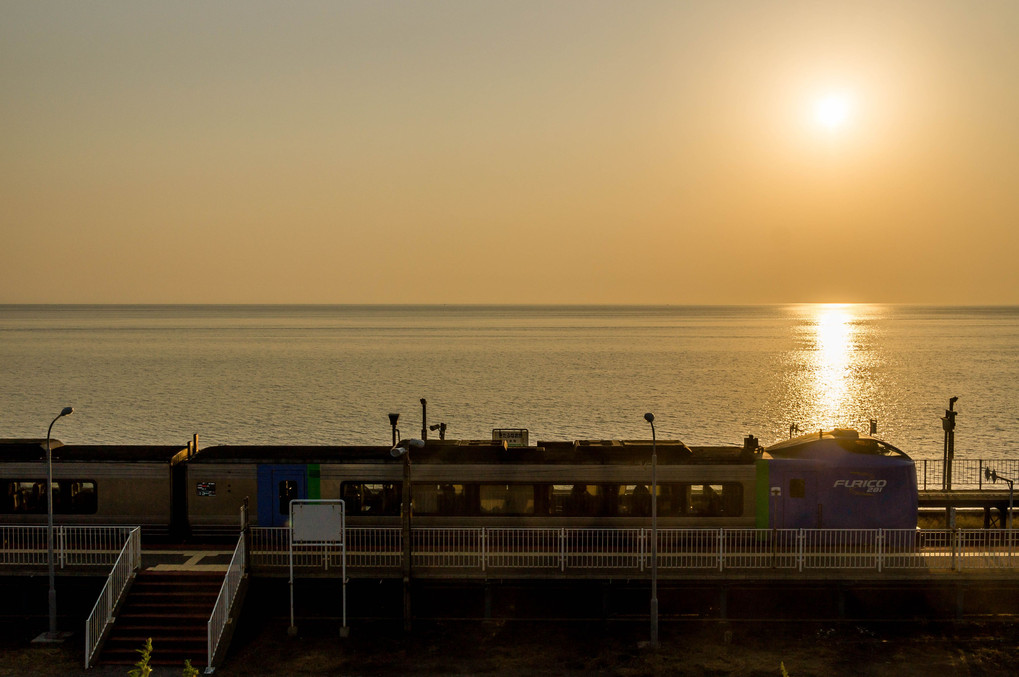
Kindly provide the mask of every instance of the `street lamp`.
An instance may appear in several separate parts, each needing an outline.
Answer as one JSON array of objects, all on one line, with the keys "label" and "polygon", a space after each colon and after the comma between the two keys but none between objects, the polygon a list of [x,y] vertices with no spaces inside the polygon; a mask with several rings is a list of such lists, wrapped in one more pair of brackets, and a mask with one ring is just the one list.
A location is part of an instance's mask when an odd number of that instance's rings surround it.
[{"label": "street lamp", "polygon": [[390,453],[395,458],[403,458],[404,464],[401,510],[401,519],[403,550],[402,564],[404,603],[404,630],[409,632],[411,628],[410,582],[411,578],[411,477],[410,448],[421,448],[425,446],[425,442],[420,439],[407,439],[401,441],[393,446]]},{"label": "street lamp", "polygon": [[995,482],[1000,479],[1008,484],[1009,490],[1009,503],[1007,519],[1007,528],[1011,529],[1013,525],[1012,510],[1013,512],[1013,488],[1014,480],[1003,476],[997,473],[997,472],[985,466],[984,471],[984,475],[985,479]]},{"label": "street lamp", "polygon": [[50,424],[47,433],[46,443],[47,463],[47,525],[49,590],[48,595],[49,624],[48,639],[54,640],[58,638],[57,631],[54,551],[53,484],[51,440],[52,428],[56,421],[62,417],[70,415],[74,411],[72,407],[65,407],[53,420]]},{"label": "street lamp", "polygon": [[657,650],[659,645],[658,634],[658,609],[657,586],[657,487],[656,468],[657,464],[656,443],[656,437],[654,423],[654,415],[649,412],[644,415],[645,420],[651,425],[652,435],[651,480],[651,520],[652,526],[651,549],[651,569],[652,583],[650,607],[651,621],[651,648]]},{"label": "street lamp", "polygon": [[398,413],[388,413],[389,420],[392,428],[392,443],[395,448],[398,441],[399,433],[397,426],[398,421],[400,414]]}]

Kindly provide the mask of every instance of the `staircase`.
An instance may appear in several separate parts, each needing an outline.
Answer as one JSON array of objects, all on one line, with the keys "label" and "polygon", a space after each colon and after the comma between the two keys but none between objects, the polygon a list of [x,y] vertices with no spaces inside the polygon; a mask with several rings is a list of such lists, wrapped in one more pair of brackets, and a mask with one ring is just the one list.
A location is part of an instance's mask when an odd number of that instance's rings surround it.
[{"label": "staircase", "polygon": [[183,667],[185,659],[189,659],[195,668],[207,665],[207,625],[223,580],[222,574],[141,571],[137,576],[119,613],[99,657],[99,664],[116,665],[134,665],[139,659],[138,650],[142,648],[146,639],[151,638],[153,647],[150,661],[151,665],[173,665]]}]

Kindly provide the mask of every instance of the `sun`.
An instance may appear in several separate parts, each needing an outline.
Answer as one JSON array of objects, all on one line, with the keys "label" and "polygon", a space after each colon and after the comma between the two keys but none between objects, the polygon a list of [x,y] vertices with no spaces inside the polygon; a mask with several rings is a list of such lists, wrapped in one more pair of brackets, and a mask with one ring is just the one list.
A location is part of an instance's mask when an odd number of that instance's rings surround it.
[{"label": "sun", "polygon": [[815,101],[814,106],[814,119],[817,124],[826,130],[835,131],[846,127],[851,121],[854,110],[854,103],[852,97],[846,92],[834,92],[825,95]]}]

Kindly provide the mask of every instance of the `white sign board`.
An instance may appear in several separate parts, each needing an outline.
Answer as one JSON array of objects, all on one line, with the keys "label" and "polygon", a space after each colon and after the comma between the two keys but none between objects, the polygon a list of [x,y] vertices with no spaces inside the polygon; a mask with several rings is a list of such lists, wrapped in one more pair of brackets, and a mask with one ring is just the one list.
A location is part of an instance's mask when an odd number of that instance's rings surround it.
[{"label": "white sign board", "polygon": [[528,447],[528,429],[493,429],[492,434],[493,441],[505,441],[508,447]]},{"label": "white sign board", "polygon": [[[307,499],[290,501],[290,541],[289,546],[291,623],[287,633],[296,637],[296,627],[294,621],[294,544],[305,545],[337,546],[341,549],[342,575],[343,586],[342,611],[343,625],[341,629],[341,636],[346,637],[348,632],[346,610],[346,557],[344,516],[345,506],[343,499]],[[324,561],[328,569],[329,556],[325,556]]]},{"label": "white sign board", "polygon": [[295,500],[291,502],[292,543],[311,544],[342,544],[344,540],[344,506],[342,501],[328,502],[321,501],[305,502]]}]

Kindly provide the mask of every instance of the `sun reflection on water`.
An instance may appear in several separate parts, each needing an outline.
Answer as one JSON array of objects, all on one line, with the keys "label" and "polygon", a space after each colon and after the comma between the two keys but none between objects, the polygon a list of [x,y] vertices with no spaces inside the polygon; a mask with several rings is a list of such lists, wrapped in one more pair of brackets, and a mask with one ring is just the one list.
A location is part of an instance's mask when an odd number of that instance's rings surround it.
[{"label": "sun reflection on water", "polygon": [[829,429],[835,427],[860,427],[859,411],[867,397],[865,341],[867,306],[851,304],[819,304],[799,307],[800,320],[798,333],[801,347],[798,373],[796,380],[798,422],[803,430]]},{"label": "sun reflection on water", "polygon": [[841,413],[845,408],[850,387],[850,364],[855,347],[853,339],[856,329],[852,312],[846,305],[826,305],[819,306],[814,322],[815,338],[814,388],[819,423],[824,427],[833,427],[840,424]]}]

